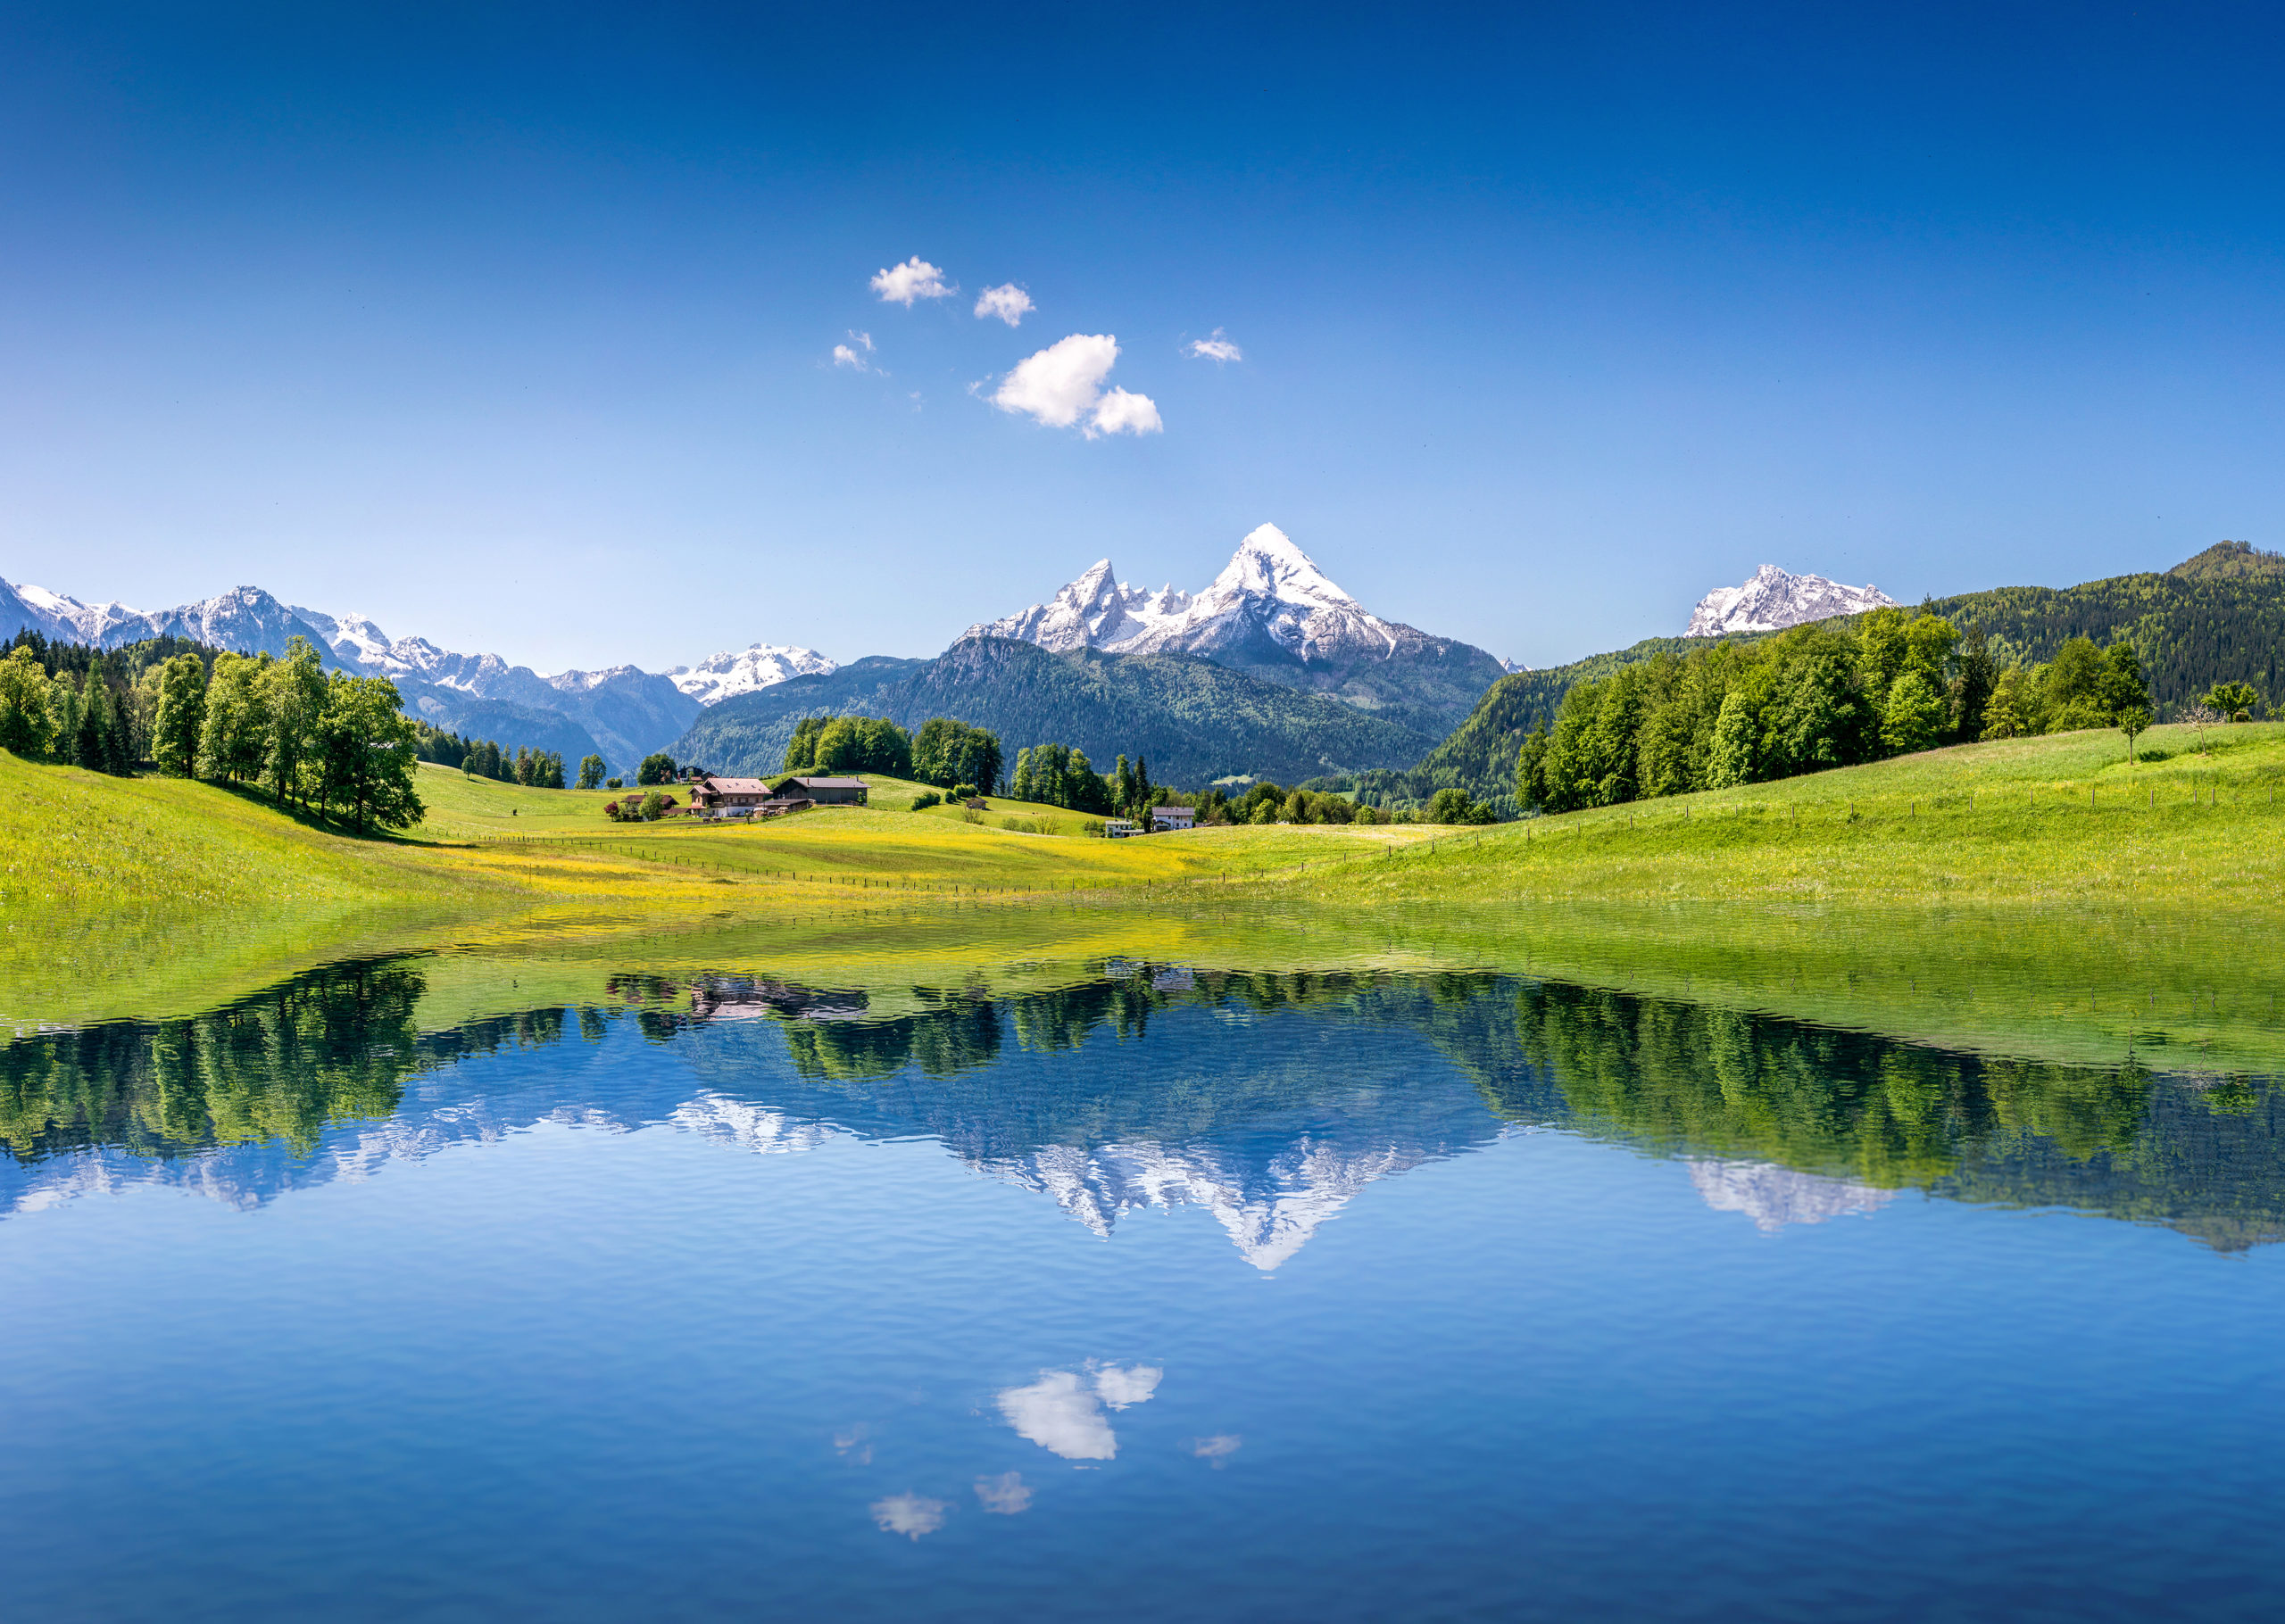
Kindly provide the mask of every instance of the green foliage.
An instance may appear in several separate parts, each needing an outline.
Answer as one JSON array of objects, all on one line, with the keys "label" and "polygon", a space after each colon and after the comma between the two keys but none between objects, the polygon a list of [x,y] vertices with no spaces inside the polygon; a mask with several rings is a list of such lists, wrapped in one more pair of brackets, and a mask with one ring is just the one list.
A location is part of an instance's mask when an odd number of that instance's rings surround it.
[{"label": "green foliage", "polygon": [[1882,743],[1894,753],[1906,754],[1930,749],[1940,742],[1946,731],[1948,707],[1919,670],[1907,670],[1895,677],[1884,707],[1880,735]]},{"label": "green foliage", "polygon": [[2261,701],[2261,696],[2250,683],[2232,681],[2215,684],[2205,697],[2204,703],[2230,721],[2250,721]]},{"label": "green foliage", "polygon": [[154,719],[153,753],[162,770],[176,776],[190,776],[195,770],[204,717],[207,680],[207,666],[197,655],[186,653],[169,659],[162,668],[159,707]]},{"label": "green foliage", "polygon": [[936,791],[927,791],[913,796],[910,800],[910,810],[917,812],[942,804],[944,797]]},{"label": "green foliage", "polygon": [[592,790],[602,786],[606,767],[602,756],[591,753],[582,758],[579,766],[576,787],[581,790]]},{"label": "green foliage", "polygon": [[645,757],[639,766],[636,780],[638,786],[647,786],[674,782],[676,772],[676,761],[672,756],[664,752],[656,752]]},{"label": "green foliage", "polygon": [[2223,541],[2168,570],[2169,576],[2195,580],[2216,580],[2285,577],[2285,553],[2261,551],[2242,541]]},{"label": "green foliage", "polygon": [[7,659],[0,663],[0,748],[23,756],[45,752],[51,739],[46,675],[33,650],[21,647],[12,650]]},{"label": "green foliage", "polygon": [[938,717],[925,721],[911,742],[910,776],[942,788],[966,783],[978,786],[989,794],[999,783],[1003,771],[999,736],[986,728],[972,727],[951,717]]},{"label": "green foliage", "polygon": [[2103,579],[2064,590],[2028,587],[2004,588],[1935,601],[1932,609],[1961,624],[1973,622],[1989,634],[1992,654],[2001,666],[2056,663],[2065,644],[2075,638],[2106,646],[2131,642],[2139,656],[2156,712],[2165,716],[2207,693],[2217,682],[2246,681],[2273,694],[2285,677],[2285,571],[2277,554],[2260,553],[2239,544],[2223,543],[2165,574],[2139,574]]},{"label": "green foliage", "polygon": [[336,670],[328,680],[326,703],[316,725],[312,758],[318,775],[317,791],[321,808],[328,810],[337,801],[353,827],[361,835],[372,825],[399,829],[419,822],[426,810],[413,786],[415,762],[412,724],[403,715],[401,696],[392,682],[379,677],[355,678]]},{"label": "green foliage", "polygon": [[270,742],[263,678],[270,659],[267,653],[251,658],[226,652],[216,658],[210,676],[197,767],[199,776],[232,783],[251,781],[261,774],[268,754]]},{"label": "green foliage", "polygon": [[1059,743],[1048,743],[1020,750],[1010,791],[1016,800],[1098,815],[1112,811],[1110,787],[1093,767],[1085,753]]},{"label": "green foliage", "polygon": [[320,719],[329,696],[329,686],[315,650],[305,638],[296,635],[290,641],[286,657],[262,672],[261,699],[266,715],[268,746],[263,768],[274,798],[282,803],[299,791],[304,791]]},{"label": "green foliage", "polygon": [[1494,821],[1490,808],[1471,801],[1466,791],[1456,787],[1448,787],[1438,791],[1431,800],[1425,811],[1425,822],[1435,824],[1487,824]]}]

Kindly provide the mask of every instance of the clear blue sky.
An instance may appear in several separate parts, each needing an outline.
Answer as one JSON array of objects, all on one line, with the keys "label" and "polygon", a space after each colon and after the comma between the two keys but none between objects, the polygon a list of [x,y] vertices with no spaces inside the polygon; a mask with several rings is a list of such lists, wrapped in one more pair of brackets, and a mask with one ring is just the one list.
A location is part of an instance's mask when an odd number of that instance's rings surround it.
[{"label": "clear blue sky", "polygon": [[[1769,560],[1901,596],[2162,568],[2223,536],[2281,544],[2282,14],[2273,7],[1742,6],[1294,7],[623,7],[111,6],[0,7],[0,576],[155,608],[240,584],[533,665],[671,664],[760,639],[860,653],[926,654],[1110,555],[1127,579],[1203,585],[1246,529],[1275,521],[1374,609],[1540,665],[1679,627],[1697,596]],[[1117,337],[1115,367],[1061,370],[1015,412],[992,402],[1018,362],[1070,336]],[[1113,387],[1149,399],[1161,431],[1088,435],[1087,401]],[[885,303],[869,279],[918,255],[954,295]],[[1013,283],[1031,299],[1019,327],[973,311],[983,290]],[[1241,360],[1186,354],[1219,328]]]}]

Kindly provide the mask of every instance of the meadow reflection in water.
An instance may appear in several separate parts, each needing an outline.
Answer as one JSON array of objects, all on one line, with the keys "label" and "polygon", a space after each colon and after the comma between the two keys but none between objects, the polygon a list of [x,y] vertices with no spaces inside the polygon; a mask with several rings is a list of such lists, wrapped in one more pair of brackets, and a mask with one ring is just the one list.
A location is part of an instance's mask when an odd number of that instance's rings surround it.
[{"label": "meadow reflection in water", "polygon": [[[1227,974],[1115,960],[1016,997],[963,988],[829,989],[755,976],[599,975],[592,1000],[427,1024],[421,959],[335,965],[194,1018],[38,1034],[0,1048],[0,1211],[39,1208],[71,1194],[144,1181],[181,1183],[238,1204],[547,1120],[627,1129],[663,1123],[752,1152],[791,1154],[840,1133],[876,1140],[925,1135],[979,1172],[1038,1192],[1100,1235],[1142,1208],[1204,1207],[1255,1267],[1274,1271],[1367,1184],[1525,1128],[1558,1128],[1682,1160],[1706,1206],[1774,1228],[1876,1213],[1907,1189],[1971,1202],[2064,1206],[2166,1224],[2226,1250],[2285,1236],[2285,1164],[2277,1090],[2265,1079],[2154,1069],[2135,1057],[2099,1068],[1955,1054],[1785,1019],[1507,976]],[[620,1030],[680,1063],[666,1070],[605,1063],[503,1074],[477,1062],[502,1054],[581,1045],[598,1054]]]}]

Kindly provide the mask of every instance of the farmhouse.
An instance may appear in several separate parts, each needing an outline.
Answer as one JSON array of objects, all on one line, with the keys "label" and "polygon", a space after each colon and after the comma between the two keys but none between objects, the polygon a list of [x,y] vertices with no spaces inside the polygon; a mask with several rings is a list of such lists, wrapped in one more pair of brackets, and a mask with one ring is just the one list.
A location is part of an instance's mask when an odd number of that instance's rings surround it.
[{"label": "farmhouse", "polygon": [[753,808],[772,798],[770,789],[766,781],[752,778],[718,776],[708,775],[693,781],[690,792],[693,807],[705,811],[717,812],[736,808]]},{"label": "farmhouse", "polygon": [[1193,829],[1195,822],[1195,810],[1192,807],[1175,806],[1161,806],[1151,808],[1149,814],[1150,821],[1154,829],[1172,831]]},{"label": "farmhouse", "polygon": [[865,805],[868,789],[863,779],[853,777],[816,776],[793,776],[780,780],[769,787],[769,797],[782,800],[805,799],[818,805]]}]

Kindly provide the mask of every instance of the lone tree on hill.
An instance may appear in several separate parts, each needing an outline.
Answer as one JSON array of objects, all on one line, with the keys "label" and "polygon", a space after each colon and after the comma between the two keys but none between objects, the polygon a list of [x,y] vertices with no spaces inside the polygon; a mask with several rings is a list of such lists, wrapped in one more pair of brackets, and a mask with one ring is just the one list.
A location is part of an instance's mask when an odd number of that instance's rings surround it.
[{"label": "lone tree on hill", "polygon": [[673,783],[675,778],[676,764],[671,756],[664,752],[657,752],[644,758],[639,766],[637,776],[637,786],[648,786]]},{"label": "lone tree on hill", "polygon": [[2259,693],[2251,684],[2241,680],[2215,684],[2206,697],[2205,703],[2231,722],[2250,721],[2255,708],[2259,702]]},{"label": "lone tree on hill", "polygon": [[2130,765],[2135,760],[2134,738],[2150,725],[2154,710],[2137,655],[2131,642],[2120,640],[2104,652],[2101,671],[2095,684],[2096,696],[2114,724],[2126,735]]}]

